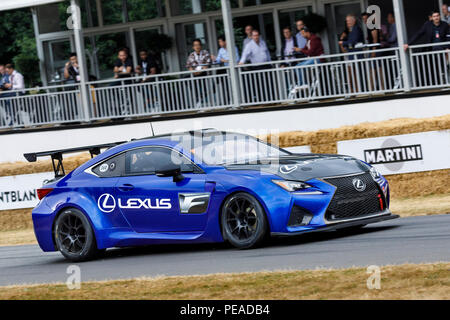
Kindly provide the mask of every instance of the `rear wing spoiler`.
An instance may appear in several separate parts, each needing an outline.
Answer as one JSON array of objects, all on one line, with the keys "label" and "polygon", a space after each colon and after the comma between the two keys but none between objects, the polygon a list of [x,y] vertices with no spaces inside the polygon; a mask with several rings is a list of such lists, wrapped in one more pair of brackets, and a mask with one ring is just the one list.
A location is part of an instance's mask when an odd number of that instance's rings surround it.
[{"label": "rear wing spoiler", "polygon": [[55,174],[55,178],[60,178],[65,176],[65,172],[63,164],[63,154],[82,152],[89,151],[91,158],[100,154],[102,149],[108,149],[117,145],[125,143],[126,141],[111,143],[80,147],[49,151],[40,152],[32,153],[28,153],[24,154],[25,159],[29,162],[36,162],[37,159],[41,157],[50,156],[52,160],[53,169]]}]

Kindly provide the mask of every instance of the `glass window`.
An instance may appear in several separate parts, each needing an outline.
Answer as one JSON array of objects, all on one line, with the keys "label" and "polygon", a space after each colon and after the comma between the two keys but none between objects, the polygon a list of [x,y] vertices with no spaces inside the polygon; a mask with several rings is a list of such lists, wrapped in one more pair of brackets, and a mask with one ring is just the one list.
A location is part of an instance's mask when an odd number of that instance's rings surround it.
[{"label": "glass window", "polygon": [[208,43],[206,27],[206,23],[200,22],[199,23],[183,24],[176,24],[176,35],[178,51],[180,66],[185,67],[187,58],[192,51],[192,42],[196,39],[201,39],[203,50],[209,50]]},{"label": "glass window", "polygon": [[124,9],[122,0],[109,0],[107,1],[102,1],[103,20],[105,25],[117,24],[125,22],[123,9]]},{"label": "glass window", "polygon": [[127,0],[127,5],[128,19],[130,22],[137,21],[146,20],[165,16],[165,1],[161,0]]},{"label": "glass window", "polygon": [[180,165],[182,172],[193,172],[195,167],[194,164],[180,153],[172,149],[163,147],[148,147],[136,149],[126,152],[125,171],[126,175],[155,174],[156,170],[162,169],[170,164]]},{"label": "glass window", "polygon": [[123,154],[113,157],[108,160],[101,163],[93,168],[92,171],[100,177],[118,177],[123,175],[124,174],[125,154],[121,153]]},{"label": "glass window", "polygon": [[[65,1],[60,3],[41,6],[37,7],[39,30],[41,34],[68,30],[67,23],[70,15],[67,11],[70,6],[70,0]],[[82,25],[85,28],[98,26],[98,15],[97,11],[96,0],[80,0],[80,6]]]},{"label": "glass window", "polygon": [[244,0],[244,6],[249,6],[265,4],[273,3],[278,2],[283,2],[287,0]]},{"label": "glass window", "polygon": [[[273,18],[273,12],[255,15],[241,16],[233,18],[233,24],[235,35],[235,41],[240,53],[243,49],[243,42],[246,36],[245,31],[245,26],[250,25],[259,30],[262,38],[266,41],[269,51],[273,53],[275,52],[276,48],[275,36]],[[223,30],[223,21],[219,19],[216,22],[217,34],[220,35]]]},{"label": "glass window", "polygon": [[203,162],[210,165],[240,164],[290,154],[287,151],[258,140],[252,136],[236,133],[215,133],[195,136],[172,136],[172,141],[177,141],[184,150],[190,150],[196,159],[196,162]]},{"label": "glass window", "polygon": [[98,14],[97,9],[96,0],[80,0],[80,6],[82,21],[82,25],[84,28],[91,27],[95,27],[99,25],[98,20]]},{"label": "glass window", "polygon": [[61,31],[63,30],[67,30],[66,22],[70,15],[66,13],[67,7],[67,3],[62,3],[60,4],[54,4],[41,6],[37,7],[37,11],[39,28],[39,33],[41,34]]},{"label": "glass window", "polygon": [[299,9],[294,10],[290,10],[280,11],[279,13],[280,29],[284,28],[285,27],[290,27],[294,34],[298,32],[296,28],[296,21],[297,21],[303,18],[307,13],[311,11],[311,7]]},{"label": "glass window", "polygon": [[[170,0],[170,3],[173,16],[174,15],[194,14],[211,11],[216,11],[221,9],[221,0]],[[231,8],[237,8],[239,1],[237,0],[231,0]]]},{"label": "glass window", "polygon": [[169,47],[168,43],[161,43],[163,35],[161,35],[160,28],[156,28],[135,30],[134,34],[136,45],[136,54],[139,59],[139,50],[145,50],[155,58],[158,64],[160,70],[164,70],[165,62],[163,56],[163,52]]},{"label": "glass window", "polygon": [[69,40],[55,40],[53,41],[47,41],[43,43],[44,50],[44,54],[46,65],[47,78],[50,84],[55,85],[62,84],[64,68],[65,64],[69,60],[69,56],[71,52],[71,46]]},{"label": "glass window", "polygon": [[[117,33],[94,36],[85,38],[85,48],[88,53],[87,58],[89,67],[91,67],[93,61],[99,64],[93,67],[98,68],[98,76],[102,79],[112,78],[114,74],[113,73],[114,63],[117,59],[118,49],[125,47],[129,47],[126,33],[122,32],[121,33]],[[97,74],[96,70],[89,69],[90,74],[95,75]]]}]

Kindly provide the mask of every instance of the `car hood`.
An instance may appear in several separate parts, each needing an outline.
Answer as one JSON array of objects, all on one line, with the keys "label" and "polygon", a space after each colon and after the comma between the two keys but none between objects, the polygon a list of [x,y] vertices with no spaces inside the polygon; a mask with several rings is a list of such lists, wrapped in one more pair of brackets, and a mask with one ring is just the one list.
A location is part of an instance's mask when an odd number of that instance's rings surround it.
[{"label": "car hood", "polygon": [[283,179],[288,180],[305,181],[316,178],[320,178],[353,174],[367,171],[371,168],[361,161],[353,157],[338,155],[312,154],[293,154],[288,156],[284,156],[277,159],[261,159],[256,162],[241,164],[232,164],[224,166],[229,170],[256,170],[276,175]]}]

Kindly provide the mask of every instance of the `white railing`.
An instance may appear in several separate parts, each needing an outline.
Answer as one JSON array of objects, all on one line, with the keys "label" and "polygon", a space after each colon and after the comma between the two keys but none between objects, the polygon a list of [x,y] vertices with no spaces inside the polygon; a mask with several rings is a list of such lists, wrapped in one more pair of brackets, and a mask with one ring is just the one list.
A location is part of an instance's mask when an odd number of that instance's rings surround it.
[{"label": "white railing", "polygon": [[415,89],[440,88],[450,86],[450,74],[449,70],[450,60],[449,56],[450,42],[446,42],[444,43],[437,43],[431,44],[410,46],[410,60],[412,79],[412,88]]},{"label": "white railing", "polygon": [[[374,50],[370,50],[316,57],[313,61],[309,58],[274,61],[267,63],[237,66],[237,81],[239,88],[239,101],[235,103],[231,90],[230,71],[229,67],[216,67],[205,69],[200,76],[194,71],[189,71],[123,79],[111,79],[87,83],[88,95],[88,108],[82,108],[79,84],[27,89],[19,92],[0,92],[0,128],[10,128],[118,118],[130,118],[142,116],[222,109],[238,106],[291,103],[323,99],[343,99],[361,95],[366,96],[403,91],[404,87],[402,73],[408,69],[400,65],[399,48],[380,49]],[[449,52],[450,42],[445,43],[411,46],[408,50],[413,90],[418,90],[450,87]],[[88,110],[86,115],[83,110]]]},{"label": "white railing", "polygon": [[[270,103],[296,102],[328,98],[350,97],[359,95],[374,94],[399,91],[403,89],[399,63],[398,48],[362,51],[332,55],[323,55],[319,57],[295,59],[256,64],[250,66],[239,66],[241,105],[252,105]],[[376,57],[370,57],[373,53]]]},{"label": "white railing", "polygon": [[91,92],[90,97],[91,119],[122,118],[156,114],[206,110],[228,107],[232,105],[231,87],[228,67],[206,69],[199,75],[191,71],[122,79],[113,79],[93,82],[89,83]]},{"label": "white railing", "polygon": [[74,84],[65,86],[33,88],[17,91],[0,92],[0,128],[31,126],[34,125],[57,124],[69,122],[80,121],[83,119],[80,106],[80,89],[79,85]]}]

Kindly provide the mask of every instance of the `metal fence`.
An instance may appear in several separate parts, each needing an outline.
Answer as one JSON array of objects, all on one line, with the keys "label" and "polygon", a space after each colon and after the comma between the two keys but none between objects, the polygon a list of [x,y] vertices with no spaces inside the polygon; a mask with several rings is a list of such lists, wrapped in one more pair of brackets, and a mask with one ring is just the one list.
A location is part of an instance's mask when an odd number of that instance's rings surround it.
[{"label": "metal fence", "polygon": [[362,95],[373,95],[396,92],[405,90],[402,73],[411,70],[411,88],[415,90],[450,87],[449,54],[450,42],[445,43],[413,46],[408,50],[410,67],[400,66],[400,48],[370,50],[334,55],[324,55],[314,59],[308,58],[286,60],[260,64],[236,66],[239,102],[233,101],[230,67],[209,68],[201,72],[189,71],[123,79],[111,79],[87,83],[88,95],[88,107],[83,109],[79,84],[28,89],[0,94],[0,128],[11,128],[92,120],[122,118],[126,119],[140,116],[186,112],[198,112],[228,107],[298,102],[332,98],[341,99]]},{"label": "metal fence", "polygon": [[47,87],[28,89],[0,94],[0,128],[31,126],[34,125],[59,124],[68,122],[81,121],[83,118],[80,99],[80,89],[79,85],[66,85],[55,87]]},{"label": "metal fence", "polygon": [[403,84],[401,76],[398,53],[398,49],[382,49],[356,52],[336,55],[324,55],[313,59],[307,58],[286,60],[252,65],[251,67],[239,66],[241,105],[252,105],[270,103],[296,102],[328,98],[350,97],[365,94],[376,94],[403,90]]},{"label": "metal fence", "polygon": [[192,111],[228,107],[232,105],[231,88],[229,72],[229,68],[222,67],[206,70],[197,75],[192,72],[183,72],[134,78],[103,80],[89,83],[91,92],[90,97],[91,119],[122,118],[156,114]]},{"label": "metal fence", "polygon": [[410,46],[410,60],[412,80],[412,88],[415,89],[440,88],[450,86],[450,74],[449,69],[450,61],[449,54],[450,42],[440,43]]}]

